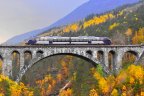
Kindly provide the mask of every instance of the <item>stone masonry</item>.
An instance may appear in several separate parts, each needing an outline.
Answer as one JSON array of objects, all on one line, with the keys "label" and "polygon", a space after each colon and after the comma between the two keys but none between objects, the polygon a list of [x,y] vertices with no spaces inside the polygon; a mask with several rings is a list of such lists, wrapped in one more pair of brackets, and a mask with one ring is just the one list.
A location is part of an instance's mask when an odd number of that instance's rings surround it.
[{"label": "stone masonry", "polygon": [[[107,73],[109,73],[109,67],[108,56],[109,52],[112,52],[114,56],[114,62],[112,66],[113,70],[116,72],[118,72],[120,68],[121,70],[122,64],[122,58],[126,52],[129,52],[135,55],[136,56],[136,60],[135,63],[138,62],[142,55],[144,51],[144,46],[140,45],[99,45],[61,45],[49,45],[45,46],[0,46],[0,57],[2,58],[3,62],[2,69],[2,73],[7,76],[12,76],[12,54],[15,50],[16,51],[20,54],[20,71],[17,76],[16,81],[19,82],[24,74],[31,68],[34,64],[42,59],[46,58],[50,56],[58,55],[63,54],[76,56],[87,60],[93,63],[95,66],[99,64],[103,67],[103,70]],[[29,64],[30,65],[25,66],[24,63],[24,54],[27,50],[28,51],[31,53],[32,58]],[[104,57],[100,58],[103,60],[99,60],[97,56],[98,52],[102,52],[103,53],[102,56]],[[38,57],[37,54],[38,50],[42,52],[42,56]]]}]

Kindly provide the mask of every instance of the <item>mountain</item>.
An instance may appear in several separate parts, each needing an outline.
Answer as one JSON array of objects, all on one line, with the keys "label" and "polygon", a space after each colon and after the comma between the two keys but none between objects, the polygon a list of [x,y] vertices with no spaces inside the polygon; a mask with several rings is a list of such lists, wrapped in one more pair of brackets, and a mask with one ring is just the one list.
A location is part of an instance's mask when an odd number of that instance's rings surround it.
[{"label": "mountain", "polygon": [[[48,36],[52,35],[65,36],[106,36],[112,39],[113,44],[140,44],[144,42],[143,36],[144,36],[142,32],[144,32],[144,3],[143,1],[136,4],[134,4],[130,6],[124,6],[108,12],[106,12],[103,14],[99,15],[95,15],[89,16],[85,19],[81,21],[76,22],[62,27],[55,28],[51,30],[46,31],[39,35],[37,36]],[[128,43],[127,37],[130,35],[129,39],[131,39]],[[129,35],[126,35],[127,34]]]},{"label": "mountain", "polygon": [[76,22],[83,19],[88,16],[92,14],[101,14],[105,12],[109,11],[124,5],[137,3],[140,0],[91,0],[87,2],[79,7],[69,14],[63,18],[59,20],[55,23],[50,26],[30,32],[20,35],[14,37],[10,39],[6,42],[5,43],[5,44],[10,45],[14,45],[19,43],[27,39],[37,36],[37,35],[49,30],[51,28],[52,28],[65,25],[70,24],[74,22]]},{"label": "mountain", "polygon": [[74,22],[76,22],[83,19],[89,15],[94,14],[100,14],[114,9],[120,6],[127,4],[132,4],[137,2],[140,0],[90,0],[90,1],[82,5],[72,12],[63,18],[58,21],[52,25],[52,27],[54,26],[58,26],[70,24]]}]

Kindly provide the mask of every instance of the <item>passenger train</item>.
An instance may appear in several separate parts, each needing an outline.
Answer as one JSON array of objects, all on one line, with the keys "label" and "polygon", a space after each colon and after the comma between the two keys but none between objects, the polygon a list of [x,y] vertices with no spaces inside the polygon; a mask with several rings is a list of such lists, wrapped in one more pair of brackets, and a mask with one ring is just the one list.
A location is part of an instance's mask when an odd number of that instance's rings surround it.
[{"label": "passenger train", "polygon": [[31,45],[53,45],[57,44],[58,46],[58,44],[63,45],[61,44],[67,45],[71,44],[72,45],[79,45],[77,44],[83,45],[87,44],[96,45],[110,45],[112,44],[111,40],[107,37],[102,37],[88,36],[71,37],[67,37],[55,36],[46,36],[42,37],[38,37],[34,39],[28,40],[26,43],[26,44]]}]

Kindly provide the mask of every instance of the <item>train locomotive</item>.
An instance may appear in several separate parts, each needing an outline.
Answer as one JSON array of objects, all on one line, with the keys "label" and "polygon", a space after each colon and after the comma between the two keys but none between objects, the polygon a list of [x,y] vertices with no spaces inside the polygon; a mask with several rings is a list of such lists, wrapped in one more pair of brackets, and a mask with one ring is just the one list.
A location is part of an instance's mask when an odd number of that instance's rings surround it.
[{"label": "train locomotive", "polygon": [[54,44],[59,45],[59,44],[62,45],[70,45],[68,44],[75,45],[79,45],[77,44],[82,45],[88,44],[95,45],[110,45],[112,44],[111,40],[107,37],[103,37],[87,36],[72,37],[68,37],[54,36],[46,36],[42,37],[38,37],[34,39],[31,39],[27,41],[26,40],[26,44],[31,45],[56,45]]}]

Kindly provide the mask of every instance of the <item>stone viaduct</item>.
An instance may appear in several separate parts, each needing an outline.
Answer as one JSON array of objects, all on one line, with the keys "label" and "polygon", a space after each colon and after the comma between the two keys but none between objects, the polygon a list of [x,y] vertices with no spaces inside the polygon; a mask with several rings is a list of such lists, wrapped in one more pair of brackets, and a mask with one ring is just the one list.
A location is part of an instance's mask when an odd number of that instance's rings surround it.
[{"label": "stone viaduct", "polygon": [[[2,67],[2,73],[7,76],[11,77],[13,76],[12,71],[12,61],[13,63],[12,55],[14,52],[18,54],[19,54],[19,62],[20,66],[19,67],[19,71],[16,76],[15,81],[19,82],[24,74],[31,68],[34,64],[43,59],[51,56],[64,54],[67,55],[71,55],[79,57],[89,61],[95,66],[99,64],[103,67],[103,70],[107,73],[111,72],[109,71],[111,70],[115,72],[118,72],[120,68],[121,70],[122,64],[122,59],[125,53],[128,52],[133,54],[136,58],[135,65],[144,54],[144,46],[142,45],[48,45],[46,46],[0,46],[0,58],[2,61],[3,62]],[[27,65],[25,65],[25,53],[29,53],[31,56],[31,58]],[[112,64],[109,64],[108,57],[109,59],[109,53],[112,54]]]}]

